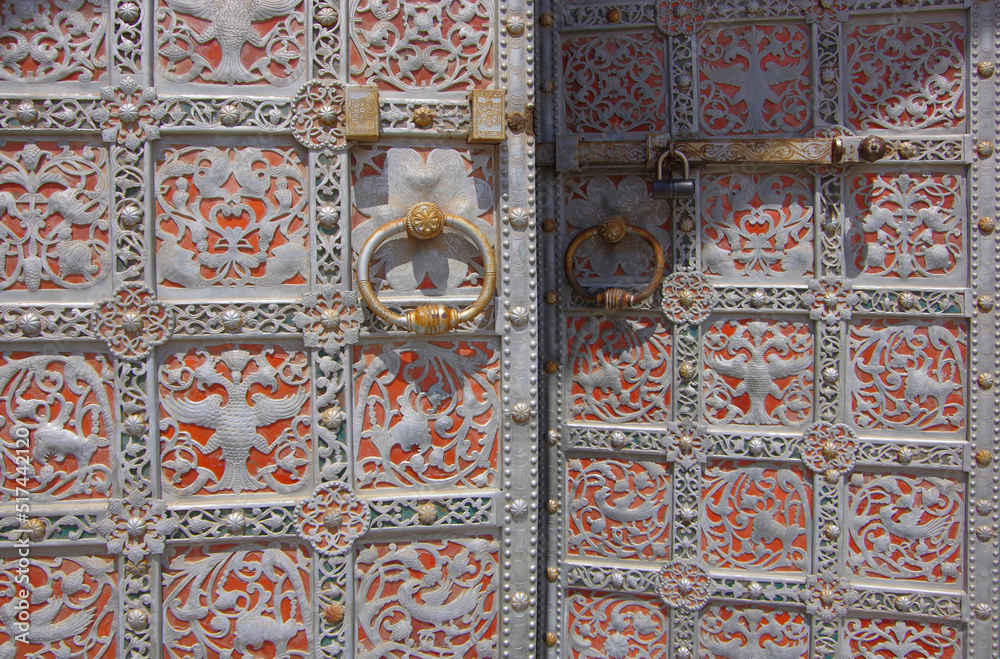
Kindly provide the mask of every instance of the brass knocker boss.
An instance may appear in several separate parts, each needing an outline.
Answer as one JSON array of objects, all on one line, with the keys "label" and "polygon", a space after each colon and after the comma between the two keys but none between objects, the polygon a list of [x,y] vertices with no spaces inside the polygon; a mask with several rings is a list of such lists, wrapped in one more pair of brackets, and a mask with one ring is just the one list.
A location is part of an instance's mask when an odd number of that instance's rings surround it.
[{"label": "brass knocker boss", "polygon": [[[450,331],[484,312],[495,292],[496,278],[496,261],[493,248],[484,234],[472,224],[460,216],[445,214],[435,203],[423,202],[412,206],[405,216],[380,227],[370,236],[361,249],[356,268],[356,281],[358,290],[367,307],[378,317],[387,322],[415,333],[433,335]],[[441,234],[445,227],[452,227],[470,238],[484,256],[484,280],[480,294],[472,304],[461,311],[442,304],[423,305],[407,310],[402,314],[391,311],[380,302],[369,280],[370,262],[376,250],[384,241],[392,236],[405,231],[409,237],[421,240],[430,240]]]}]

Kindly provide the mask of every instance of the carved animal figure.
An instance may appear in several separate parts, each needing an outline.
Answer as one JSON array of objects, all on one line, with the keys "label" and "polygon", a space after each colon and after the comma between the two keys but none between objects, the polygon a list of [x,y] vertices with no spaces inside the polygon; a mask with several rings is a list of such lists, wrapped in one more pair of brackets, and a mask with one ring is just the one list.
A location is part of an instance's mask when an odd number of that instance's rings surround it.
[{"label": "carved animal figure", "polygon": [[906,382],[904,390],[905,401],[926,403],[929,398],[933,398],[938,409],[944,408],[949,396],[961,386],[950,382],[943,382],[932,376],[929,372],[932,365],[932,361],[927,361],[921,368],[908,374],[905,378]]},{"label": "carved animal figure", "polygon": [[601,350],[596,355],[598,364],[596,368],[588,374],[582,372],[575,374],[574,378],[584,389],[588,397],[592,397],[596,389],[609,394],[620,395],[622,391],[621,376],[617,368],[609,361]]},{"label": "carved animal figure", "polygon": [[768,544],[777,539],[781,541],[783,548],[790,549],[799,536],[804,535],[805,531],[802,527],[792,525],[786,526],[774,518],[772,512],[758,512],[753,515],[752,524],[751,542],[758,544]]},{"label": "carved animal figure", "polygon": [[77,225],[90,224],[100,219],[104,213],[105,209],[104,205],[99,198],[81,202],[78,197],[79,191],[74,190],[60,190],[52,193],[47,200],[48,209],[50,213],[57,213],[72,224]]},{"label": "carved animal figure", "polygon": [[32,455],[34,460],[39,463],[44,462],[48,456],[53,456],[57,462],[62,462],[71,454],[76,460],[79,467],[88,466],[91,458],[98,448],[94,442],[58,425],[46,423],[34,430],[32,442]]},{"label": "carved animal figure", "polygon": [[168,416],[177,421],[215,430],[203,449],[206,454],[221,448],[224,465],[224,472],[218,483],[208,488],[210,492],[229,489],[236,493],[259,490],[264,485],[250,474],[247,465],[250,449],[254,448],[265,454],[272,452],[267,440],[256,429],[297,415],[307,398],[307,393],[301,390],[282,398],[272,398],[258,392],[248,396],[249,389],[256,383],[271,388],[272,393],[278,389],[277,371],[261,354],[255,357],[258,369],[243,380],[242,372],[252,357],[247,350],[238,349],[222,352],[221,359],[231,371],[231,378],[227,378],[216,372],[217,361],[211,358],[195,370],[195,377],[206,385],[215,384],[223,386],[227,393],[227,401],[218,393],[197,401],[173,395],[162,396],[161,403]]},{"label": "carved animal figure", "polygon": [[210,25],[197,36],[198,43],[206,43],[214,39],[218,41],[221,51],[221,61],[216,69],[205,74],[204,78],[211,81],[230,84],[254,82],[258,78],[243,66],[242,51],[245,44],[261,47],[266,45],[265,40],[253,26],[254,22],[264,21],[293,12],[301,0],[164,0],[166,5],[174,11],[210,21]]},{"label": "carved animal figure", "polygon": [[770,425],[775,423],[765,406],[768,395],[781,399],[782,391],[776,381],[805,371],[813,363],[813,357],[808,354],[784,360],[779,354],[764,355],[771,349],[784,349],[788,343],[788,337],[779,334],[767,340],[763,338],[770,328],[767,322],[749,322],[747,327],[750,337],[734,336],[728,343],[727,349],[731,354],[745,351],[750,354],[737,354],[731,359],[724,359],[713,353],[705,355],[706,365],[720,374],[742,380],[733,390],[734,398],[748,393],[751,405],[744,419],[748,423],[756,425]]},{"label": "carved animal figure", "polygon": [[235,649],[245,655],[250,647],[260,650],[265,642],[271,642],[275,648],[276,656],[283,656],[286,652],[289,641],[297,635],[303,629],[303,625],[294,619],[283,622],[279,622],[273,618],[256,614],[243,614],[237,620],[235,626],[235,636],[234,643]]}]

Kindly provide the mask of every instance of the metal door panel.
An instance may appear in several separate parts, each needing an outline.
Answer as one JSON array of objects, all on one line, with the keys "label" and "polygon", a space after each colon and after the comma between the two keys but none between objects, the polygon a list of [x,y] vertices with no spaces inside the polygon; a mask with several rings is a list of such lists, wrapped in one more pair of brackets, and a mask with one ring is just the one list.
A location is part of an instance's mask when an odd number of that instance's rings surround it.
[{"label": "metal door panel", "polygon": [[[119,2],[21,3],[0,17],[4,64],[0,68],[0,233],[0,534],[0,656],[105,657],[530,656],[535,643],[538,492],[533,137],[525,127],[530,108],[531,7],[523,3],[216,2]],[[483,314],[438,336],[420,336],[387,323],[360,297],[354,272],[366,238],[420,202],[432,202],[483,231],[500,280]],[[394,238],[378,249],[370,279],[381,302],[396,311],[439,302],[462,307],[477,298],[489,258],[451,230],[434,241]]]},{"label": "metal door panel", "polygon": [[[996,652],[997,587],[983,578],[995,558],[997,501],[988,476],[995,469],[994,240],[995,189],[994,6],[976,2],[691,2],[543,4],[540,84],[543,194],[547,294],[550,449],[547,656],[782,657],[992,657]],[[561,258],[572,237],[611,215],[672,234],[657,239],[673,255],[660,294],[625,312],[594,309],[566,285]],[[578,253],[573,269],[585,289],[641,288],[649,251],[643,244],[609,245],[596,238]],[[670,138],[694,163],[697,198],[668,205],[641,193]],[[627,53],[639,34],[667,39],[667,77],[660,89],[656,66],[647,80],[625,66],[602,72],[591,53]],[[670,117],[659,117],[653,100],[639,107],[629,101],[665,93]],[[623,204],[622,182],[635,180],[635,193]],[[599,254],[605,271],[598,276],[588,254]],[[577,81],[582,70],[597,81],[587,89]]]}]

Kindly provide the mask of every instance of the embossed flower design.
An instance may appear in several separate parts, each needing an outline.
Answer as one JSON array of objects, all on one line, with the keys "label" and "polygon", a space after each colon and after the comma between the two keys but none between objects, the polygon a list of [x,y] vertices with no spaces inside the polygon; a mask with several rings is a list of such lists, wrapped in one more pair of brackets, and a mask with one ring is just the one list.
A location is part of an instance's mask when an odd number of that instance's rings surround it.
[{"label": "embossed flower design", "polygon": [[692,34],[700,28],[705,19],[706,7],[706,0],[663,0],[657,4],[657,21],[660,31],[668,35]]},{"label": "embossed flower design", "polygon": [[339,556],[350,550],[355,539],[363,534],[368,530],[370,514],[368,504],[363,500],[357,498],[346,484],[339,482],[330,482],[317,488],[313,496],[300,503],[296,508],[296,528],[300,537],[311,543],[316,550],[325,556]]},{"label": "embossed flower design", "polygon": [[524,306],[516,306],[507,313],[507,318],[514,327],[521,328],[525,326],[530,319],[530,313]]},{"label": "embossed flower design", "polygon": [[103,106],[93,111],[92,116],[99,123],[103,125],[102,138],[106,143],[117,143],[124,146],[131,151],[137,151],[146,140],[154,140],[159,138],[159,128],[157,124],[166,112],[165,107],[157,102],[157,94],[154,88],[140,86],[132,77],[127,77],[114,87],[104,87],[99,90]]},{"label": "embossed flower design", "polygon": [[445,218],[443,213],[437,205],[430,202],[422,202],[415,205],[408,210],[406,217],[406,228],[409,236],[424,239],[429,239],[438,235],[443,228]]},{"label": "embossed flower design", "polygon": [[848,426],[821,421],[809,427],[804,434],[802,454],[804,462],[814,473],[840,476],[851,471],[855,463],[858,442],[855,433]]},{"label": "embossed flower design", "polygon": [[847,580],[830,575],[821,575],[819,576],[808,576],[807,582],[808,591],[806,597],[806,603],[807,613],[817,616],[826,623],[845,615],[849,607],[859,600],[857,592],[850,588]]},{"label": "embossed flower design", "polygon": [[810,317],[815,320],[821,319],[828,324],[833,324],[842,319],[847,320],[851,319],[853,307],[860,302],[859,295],[853,292],[851,284],[840,280],[834,277],[827,277],[822,279],[814,279],[809,282],[809,291],[803,295],[804,302],[811,307]]},{"label": "embossed flower design", "polygon": [[340,151],[346,147],[345,126],[345,112],[346,96],[343,84],[333,80],[313,80],[302,86],[293,98],[292,121],[293,136],[304,146],[311,149],[327,148]]},{"label": "embossed flower design", "polygon": [[[580,196],[568,202],[565,214],[576,231],[601,224],[605,218],[618,217],[630,224],[650,232],[665,252],[669,254],[670,236],[662,227],[669,217],[668,202],[652,199],[646,179],[636,176],[627,176],[616,184],[607,176],[596,176],[578,183]],[[638,235],[629,235],[616,242],[609,242],[596,236],[584,242],[577,251],[581,258],[586,258],[592,276],[603,278],[614,277],[619,268],[629,277],[639,277],[653,268],[653,255],[649,245]]]},{"label": "embossed flower design", "polygon": [[304,331],[304,342],[307,347],[322,347],[330,353],[345,345],[354,343],[358,340],[360,323],[363,314],[357,303],[357,291],[334,292],[331,287],[324,287],[321,292],[310,292],[303,295],[302,302],[303,311],[295,313],[293,320],[296,326]]},{"label": "embossed flower design", "polygon": [[509,215],[509,220],[512,227],[519,230],[527,227],[530,219],[530,214],[528,210],[522,207],[512,208]]},{"label": "embossed flower design", "polygon": [[696,464],[705,462],[707,458],[707,452],[703,444],[706,427],[702,425],[698,425],[688,419],[681,422],[672,422],[667,424],[669,434],[669,442],[666,457],[667,461],[677,464],[688,470]]},{"label": "embossed flower design", "polygon": [[127,361],[137,361],[148,356],[152,348],[163,343],[171,336],[173,329],[173,316],[166,307],[155,300],[151,291],[143,284],[129,283],[117,290],[112,298],[99,304],[96,310],[95,325],[95,333],[103,339],[114,354]]},{"label": "embossed flower design", "polygon": [[799,0],[800,5],[806,13],[807,16],[815,20],[825,27],[831,26],[834,22],[847,20],[849,13],[848,9],[841,0]]},{"label": "embossed flower design", "polygon": [[526,402],[519,402],[514,405],[510,413],[513,420],[518,423],[525,423],[532,417],[532,409]]},{"label": "embossed flower design", "polygon": [[714,584],[710,576],[703,568],[696,564],[676,561],[666,564],[661,570],[658,578],[660,599],[667,607],[695,611],[701,609],[708,601],[714,591]]},{"label": "embossed flower design", "polygon": [[33,124],[38,118],[39,114],[37,109],[31,100],[26,99],[21,101],[16,110],[16,115],[17,119],[21,124],[28,125]]},{"label": "embossed flower design", "polygon": [[96,526],[96,530],[105,536],[108,552],[125,555],[131,563],[137,563],[146,556],[152,554],[161,554],[164,549],[165,540],[179,525],[177,521],[166,516],[166,504],[163,500],[146,498],[142,492],[136,490],[123,499],[113,499],[108,502],[108,509],[103,518]]},{"label": "embossed flower design", "polygon": [[691,272],[676,272],[664,278],[662,286],[662,309],[667,318],[676,324],[696,324],[708,317],[717,299],[717,295],[712,285],[707,278],[700,274]]},{"label": "embossed flower design", "polygon": [[[436,204],[443,213],[460,216],[470,222],[487,236],[495,235],[495,228],[481,218],[491,210],[493,193],[487,180],[471,175],[477,171],[485,172],[486,162],[474,161],[471,170],[462,152],[453,149],[437,148],[425,154],[410,148],[391,148],[384,157],[384,164],[378,174],[359,177],[353,189],[356,209],[368,219],[351,230],[352,249],[358,253],[373,232],[384,224],[406,216],[410,208],[424,202]],[[385,279],[394,291],[414,290],[426,279],[438,290],[453,289],[480,276],[470,271],[470,261],[479,251],[466,237],[447,231],[427,241],[404,237],[384,243],[372,259],[371,272],[385,271]]]}]

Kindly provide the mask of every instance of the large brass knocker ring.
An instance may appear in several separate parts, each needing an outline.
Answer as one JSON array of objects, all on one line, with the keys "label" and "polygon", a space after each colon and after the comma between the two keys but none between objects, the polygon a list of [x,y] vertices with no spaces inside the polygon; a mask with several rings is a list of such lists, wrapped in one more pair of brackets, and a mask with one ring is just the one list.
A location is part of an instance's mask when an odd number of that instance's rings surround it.
[{"label": "large brass knocker ring", "polygon": [[[364,244],[360,252],[356,268],[356,281],[358,290],[367,307],[378,317],[389,323],[419,334],[434,335],[452,330],[484,312],[495,292],[496,276],[496,261],[493,249],[485,235],[471,223],[461,217],[444,213],[435,203],[423,202],[410,207],[405,217],[386,224],[375,231]],[[441,234],[445,227],[452,227],[462,232],[474,242],[484,257],[484,279],[481,292],[473,303],[461,311],[441,304],[422,305],[399,314],[390,310],[380,302],[369,281],[369,269],[371,258],[382,242],[394,235],[405,231],[409,237],[424,240],[431,239]]]},{"label": "large brass knocker ring", "polygon": [[[630,224],[621,216],[609,216],[596,226],[588,228],[576,235],[567,248],[564,260],[565,271],[569,284],[577,294],[592,304],[610,310],[622,310],[649,298],[660,285],[665,267],[663,251],[659,243],[650,232]],[[643,239],[653,249],[655,266],[650,283],[642,290],[633,294],[621,288],[611,288],[600,291],[595,295],[586,292],[579,283],[573,271],[573,262],[578,247],[586,240],[598,234],[601,239],[610,244],[617,243],[629,235],[635,235]]]}]

